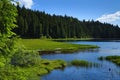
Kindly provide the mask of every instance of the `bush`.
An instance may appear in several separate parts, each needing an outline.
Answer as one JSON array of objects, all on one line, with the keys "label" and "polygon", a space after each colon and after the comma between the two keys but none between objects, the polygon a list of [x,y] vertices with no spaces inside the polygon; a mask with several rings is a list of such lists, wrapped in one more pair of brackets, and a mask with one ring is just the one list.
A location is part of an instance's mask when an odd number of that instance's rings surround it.
[{"label": "bush", "polygon": [[4,56],[0,55],[0,68],[4,67],[5,66],[6,58],[5,60]]},{"label": "bush", "polygon": [[33,68],[35,67],[31,68],[25,68],[17,67],[16,65],[16,67],[12,65],[7,65],[3,68],[0,68],[0,80],[39,80],[39,79],[36,73],[35,73]]},{"label": "bush", "polygon": [[11,60],[11,64],[17,66],[26,67],[36,65],[38,63],[39,57],[37,53],[36,52],[28,51],[19,51],[17,52],[13,55],[13,56]]}]

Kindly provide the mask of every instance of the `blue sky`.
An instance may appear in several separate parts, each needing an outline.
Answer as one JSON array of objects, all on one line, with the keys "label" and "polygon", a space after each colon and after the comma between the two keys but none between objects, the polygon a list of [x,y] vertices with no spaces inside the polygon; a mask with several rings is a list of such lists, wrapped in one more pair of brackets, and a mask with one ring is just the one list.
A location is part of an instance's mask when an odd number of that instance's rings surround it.
[{"label": "blue sky", "polygon": [[79,19],[80,20],[84,20],[82,19],[88,20],[92,20],[90,19],[97,20],[98,20],[102,22],[106,22],[111,23],[116,25],[117,23],[120,27],[120,0],[16,0],[19,1],[21,5],[25,5],[26,8],[29,8],[35,10],[45,11],[46,13],[59,15],[63,15],[67,14],[66,15],[75,17]]}]

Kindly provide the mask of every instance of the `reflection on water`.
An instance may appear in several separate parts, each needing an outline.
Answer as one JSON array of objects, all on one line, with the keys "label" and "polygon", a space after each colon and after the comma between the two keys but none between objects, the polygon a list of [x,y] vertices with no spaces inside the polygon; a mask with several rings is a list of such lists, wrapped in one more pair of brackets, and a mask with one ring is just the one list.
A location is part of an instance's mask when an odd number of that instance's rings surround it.
[{"label": "reflection on water", "polygon": [[69,54],[63,54],[65,53],[59,54],[52,54],[42,55],[42,58],[49,59],[62,59],[68,62],[70,62],[70,61],[75,59],[86,60],[91,62],[95,62],[100,64],[102,66],[96,67],[93,66],[88,68],[82,67],[69,66],[67,67],[63,70],[55,70],[50,73],[50,74],[45,75],[40,79],[43,80],[120,80],[120,67],[119,67],[112,63],[107,61],[100,61],[99,62],[98,57],[103,56],[116,55],[120,55],[120,42],[115,40],[116,41],[107,41],[109,42],[105,41],[80,41],[70,42],[68,43],[79,44],[88,44],[97,45],[101,47],[98,49],[84,51],[76,52],[72,54],[71,53]]}]

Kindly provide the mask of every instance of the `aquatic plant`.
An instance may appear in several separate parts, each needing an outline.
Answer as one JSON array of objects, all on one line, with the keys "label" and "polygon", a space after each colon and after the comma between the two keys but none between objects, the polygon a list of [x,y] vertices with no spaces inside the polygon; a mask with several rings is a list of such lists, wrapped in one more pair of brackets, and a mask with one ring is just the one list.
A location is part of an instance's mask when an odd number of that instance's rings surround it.
[{"label": "aquatic plant", "polygon": [[73,60],[72,59],[71,64],[75,66],[86,67],[90,67],[94,66],[95,67],[99,67],[99,64],[94,62],[90,62],[83,60]]},{"label": "aquatic plant", "polygon": [[114,63],[119,66],[120,66],[120,56],[114,55],[115,56],[110,56],[102,57],[102,56],[97,59],[101,60],[106,60]]}]

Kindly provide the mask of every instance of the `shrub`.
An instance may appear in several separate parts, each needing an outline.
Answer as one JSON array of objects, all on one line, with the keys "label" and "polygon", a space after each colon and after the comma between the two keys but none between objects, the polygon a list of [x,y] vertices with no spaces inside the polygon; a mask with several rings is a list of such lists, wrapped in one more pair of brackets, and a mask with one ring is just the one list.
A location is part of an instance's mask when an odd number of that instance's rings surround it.
[{"label": "shrub", "polygon": [[0,68],[4,67],[5,66],[6,58],[5,60],[4,56],[0,55]]},{"label": "shrub", "polygon": [[28,51],[20,51],[16,52],[13,56],[11,60],[11,64],[17,66],[26,67],[36,65],[38,63],[39,57],[36,52]]}]

